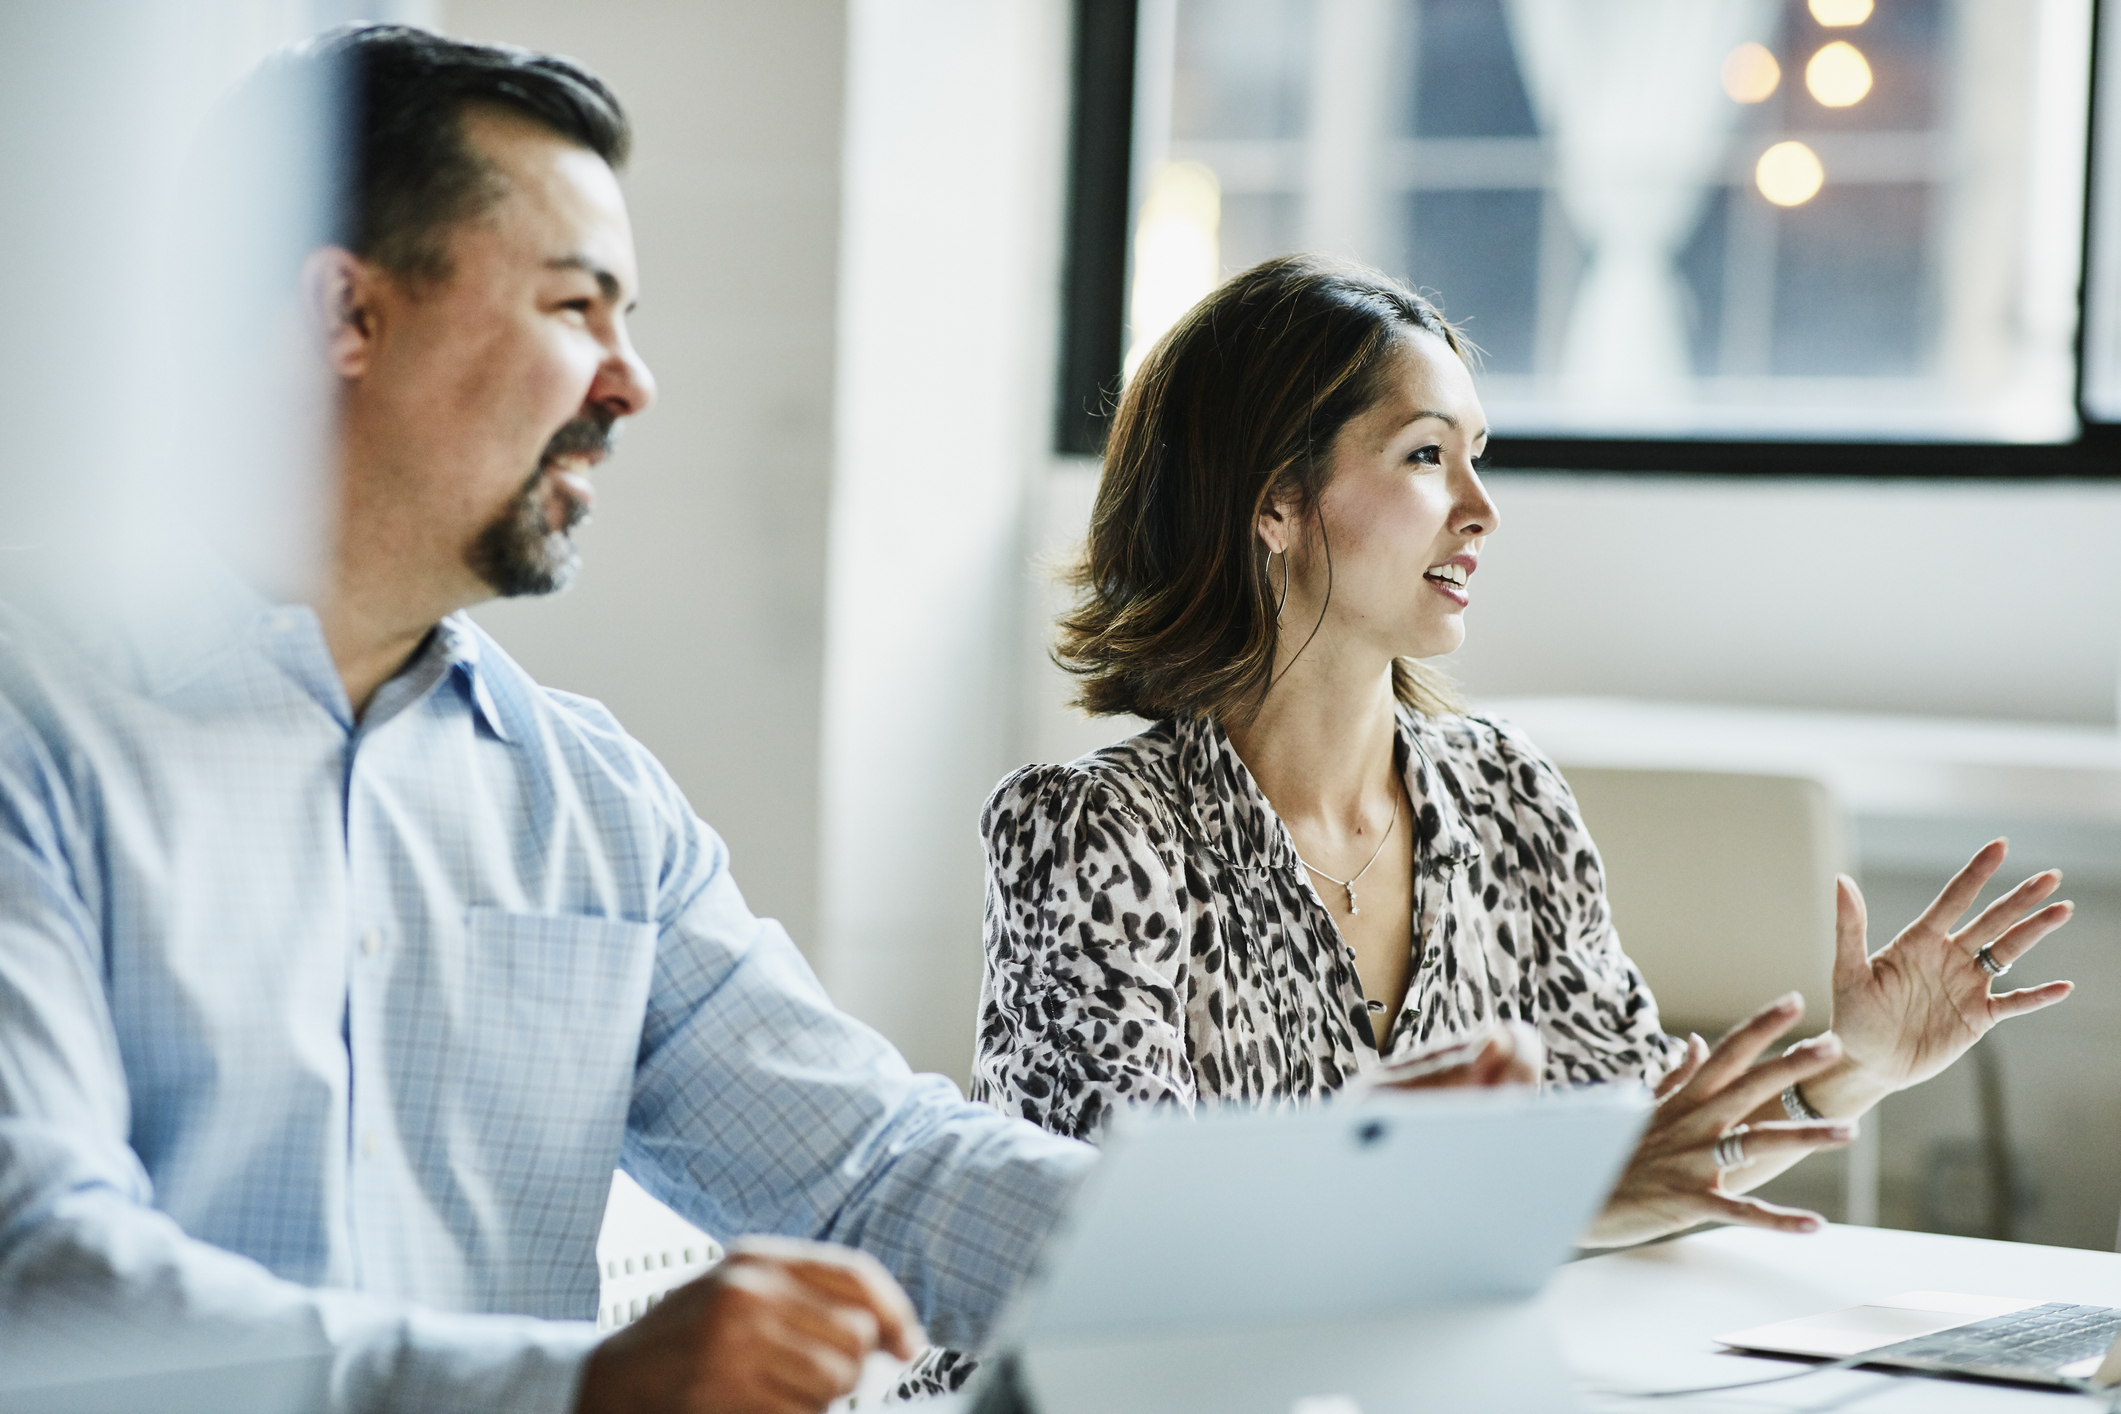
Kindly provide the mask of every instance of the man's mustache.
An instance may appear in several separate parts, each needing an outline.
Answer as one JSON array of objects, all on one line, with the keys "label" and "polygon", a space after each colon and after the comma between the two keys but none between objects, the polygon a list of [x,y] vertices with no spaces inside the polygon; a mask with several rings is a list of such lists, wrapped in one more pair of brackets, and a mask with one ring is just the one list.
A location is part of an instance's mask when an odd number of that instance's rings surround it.
[{"label": "man's mustache", "polygon": [[589,455],[601,458],[609,455],[616,448],[617,428],[615,415],[601,410],[584,412],[561,427],[549,441],[540,458],[540,470],[564,457]]}]

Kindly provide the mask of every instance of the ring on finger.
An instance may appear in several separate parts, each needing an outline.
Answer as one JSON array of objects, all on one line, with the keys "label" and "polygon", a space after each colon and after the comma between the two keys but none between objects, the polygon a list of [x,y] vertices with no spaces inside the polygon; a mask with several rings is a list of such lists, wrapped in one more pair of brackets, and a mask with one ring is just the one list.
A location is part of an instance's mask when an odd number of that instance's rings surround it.
[{"label": "ring on finger", "polygon": [[1992,953],[1992,944],[1982,946],[1973,957],[1976,962],[1991,978],[2000,978],[2010,970],[2011,964],[1999,963]]},{"label": "ring on finger", "polygon": [[1747,1126],[1738,1126],[1718,1139],[1713,1152],[1715,1164],[1719,1171],[1729,1171],[1745,1168],[1754,1161],[1745,1152],[1744,1137],[1747,1132]]}]

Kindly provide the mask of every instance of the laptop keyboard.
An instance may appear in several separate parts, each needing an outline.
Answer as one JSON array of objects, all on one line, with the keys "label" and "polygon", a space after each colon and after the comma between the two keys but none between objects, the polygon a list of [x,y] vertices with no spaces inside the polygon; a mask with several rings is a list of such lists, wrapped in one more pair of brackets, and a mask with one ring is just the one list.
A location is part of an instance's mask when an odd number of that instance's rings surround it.
[{"label": "laptop keyboard", "polygon": [[2050,1303],[1888,1345],[1867,1353],[1869,1360],[1989,1373],[2017,1372],[2026,1377],[2052,1381],[2063,1367],[2088,1358],[2104,1355],[2121,1331],[2121,1309],[2098,1306]]}]

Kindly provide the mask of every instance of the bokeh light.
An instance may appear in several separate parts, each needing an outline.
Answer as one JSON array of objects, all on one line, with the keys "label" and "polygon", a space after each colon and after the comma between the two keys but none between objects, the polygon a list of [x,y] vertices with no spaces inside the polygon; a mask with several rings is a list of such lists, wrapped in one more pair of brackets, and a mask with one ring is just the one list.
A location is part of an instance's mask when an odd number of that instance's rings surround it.
[{"label": "bokeh light", "polygon": [[1848,27],[1860,25],[1869,18],[1874,8],[1873,0],[1810,0],[1809,9],[1815,21],[1823,27]]},{"label": "bokeh light", "polygon": [[1130,345],[1123,364],[1123,376],[1128,379],[1152,346],[1192,305],[1212,290],[1220,277],[1219,233],[1220,183],[1215,171],[1200,162],[1176,161],[1157,165],[1138,219],[1134,245],[1134,274],[1129,308]]},{"label": "bokeh light", "polygon": [[1724,61],[1721,72],[1722,84],[1727,94],[1735,101],[1746,104],[1759,103],[1771,96],[1779,85],[1781,74],[1780,65],[1769,50],[1758,42],[1748,41],[1735,47]]},{"label": "bokeh light", "polygon": [[1822,47],[1807,64],[1805,75],[1807,88],[1815,100],[1824,106],[1837,108],[1851,106],[1864,98],[1873,86],[1873,75],[1870,66],[1860,51],[1847,41],[1834,41]]},{"label": "bokeh light", "polygon": [[1824,169],[1818,157],[1805,143],[1789,140],[1776,143],[1765,151],[1755,165],[1755,182],[1763,197],[1778,206],[1793,207],[1801,205],[1813,198],[1824,184]]}]

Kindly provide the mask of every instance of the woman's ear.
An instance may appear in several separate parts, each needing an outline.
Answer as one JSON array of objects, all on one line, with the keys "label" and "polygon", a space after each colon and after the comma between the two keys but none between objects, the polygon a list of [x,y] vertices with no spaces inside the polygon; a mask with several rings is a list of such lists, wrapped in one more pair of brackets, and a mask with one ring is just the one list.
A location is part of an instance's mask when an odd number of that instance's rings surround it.
[{"label": "woman's ear", "polygon": [[1286,554],[1295,536],[1296,522],[1293,507],[1279,501],[1269,500],[1261,510],[1256,522],[1256,534],[1269,553]]},{"label": "woman's ear", "polygon": [[376,272],[367,262],[343,248],[328,245],[311,252],[302,265],[300,284],[304,312],[318,347],[333,372],[342,379],[357,379],[367,372],[377,331],[375,314]]}]

